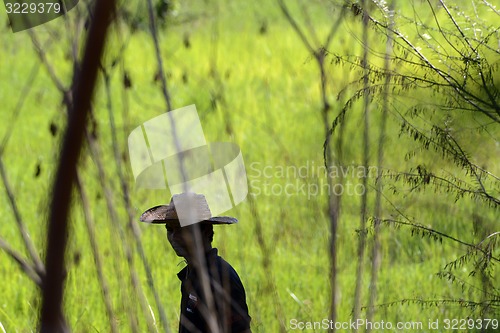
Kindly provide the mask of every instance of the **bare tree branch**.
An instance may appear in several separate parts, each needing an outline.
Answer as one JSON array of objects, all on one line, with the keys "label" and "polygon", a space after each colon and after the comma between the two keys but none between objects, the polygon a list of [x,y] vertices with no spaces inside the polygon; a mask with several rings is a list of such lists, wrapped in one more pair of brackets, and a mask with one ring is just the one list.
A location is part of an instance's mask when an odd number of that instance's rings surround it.
[{"label": "bare tree branch", "polygon": [[162,86],[162,92],[168,109],[166,110],[168,111],[172,110],[172,106],[170,97],[168,92],[166,78],[164,74],[163,61],[162,62],[161,51],[159,46],[159,42],[158,38],[156,25],[153,12],[153,6],[151,0],[147,0],[148,6],[148,13],[150,25],[150,31],[154,42],[156,58],[157,58],[158,68]]},{"label": "bare tree branch", "polygon": [[106,1],[100,0],[95,2],[94,13],[94,19],[91,23],[88,34],[82,64],[82,73],[86,74],[74,73],[74,80],[75,94],[68,120],[67,129],[65,135],[53,190],[48,231],[48,239],[46,263],[47,274],[44,283],[40,323],[40,329],[42,333],[60,333],[68,331],[62,310],[64,272],[64,256],[66,247],[68,226],[67,218],[70,210],[71,194],[76,174],[76,167],[80,153],[87,115],[90,106],[96,80],[100,58],[103,51],[108,28],[115,6],[115,0]]},{"label": "bare tree branch", "polygon": [[[353,319],[358,320],[360,316],[362,297],[362,290],[364,289],[362,285],[364,272],[366,247],[366,238],[367,236],[365,231],[366,227],[368,199],[368,178],[366,174],[362,180],[364,191],[361,198],[359,236],[357,252],[357,256],[356,283],[354,295],[354,302]],[[368,59],[369,51],[369,43],[368,32],[369,26],[368,13],[364,14],[362,24],[362,36],[363,56],[362,60],[363,74],[363,88],[365,92],[363,99],[363,164],[364,170],[368,170],[369,165],[370,145],[369,146],[370,138],[369,132],[370,124],[369,120],[370,106],[369,77]],[[368,9],[368,0],[362,0],[362,6],[366,12]],[[353,331],[358,332],[357,326]]]},{"label": "bare tree branch", "polygon": [[[318,45],[316,50],[309,41],[288,9],[283,0],[278,0],[279,5],[284,15],[307,49],[314,57],[319,68],[322,108],[322,119],[325,132],[324,152],[324,158],[326,169],[330,168],[334,162],[331,154],[329,121],[328,116],[331,106],[328,100],[327,93],[328,78],[325,67],[325,57],[327,53],[327,49],[333,38],[344,17],[344,7],[338,18],[333,24],[329,32],[323,45]],[[328,211],[330,222],[330,277],[331,296],[330,313],[330,319],[336,322],[337,288],[337,231],[341,205],[341,195],[328,193]],[[334,188],[333,179],[329,173],[327,173],[328,184],[330,188]],[[312,25],[309,25],[309,29],[313,31],[313,39],[317,39]],[[342,140],[339,140],[338,146],[341,150]],[[335,326],[329,330],[335,332]],[[343,179],[338,180],[341,183]]]},{"label": "bare tree branch", "polygon": [[32,281],[42,289],[42,278],[37,271],[36,268],[29,263],[16,251],[10,247],[4,239],[0,237],[0,249],[2,249],[14,260],[18,263],[21,268]]},{"label": "bare tree branch", "polygon": [[[31,38],[33,46],[34,46],[35,50],[38,55],[40,60],[44,65],[47,70],[52,81],[58,90],[64,94],[67,94],[67,89],[57,75],[56,76],[55,69],[49,61],[43,48],[40,44],[36,35],[35,32],[30,29],[27,31]],[[68,102],[66,99],[64,103]],[[63,96],[66,97],[66,95]]]},{"label": "bare tree branch", "polygon": [[292,27],[298,35],[301,40],[311,54],[315,54],[315,50],[313,47],[309,42],[307,38],[303,32],[300,28],[288,9],[283,0],[278,0],[278,3],[283,13]]},{"label": "bare tree branch", "polygon": [[0,155],[0,172],[6,193],[8,197],[11,208],[12,208],[17,226],[23,240],[24,244],[30,255],[31,259],[35,265],[35,269],[40,277],[44,278],[45,274],[45,268],[37,252],[29,234],[23,220],[16,201],[15,196],[10,186],[6,172],[3,162],[3,159]]},{"label": "bare tree branch", "polygon": [[[380,220],[382,213],[382,187],[383,183],[382,174],[382,167],[384,159],[384,154],[386,129],[389,105],[389,94],[391,75],[386,75],[385,80],[385,85],[383,93],[382,117],[378,142],[377,165],[377,181],[374,216],[375,216],[373,241],[372,254],[372,261],[370,287],[369,307],[367,314],[367,321],[372,321],[374,314],[374,306],[377,300],[378,282],[378,275],[381,262],[381,246],[379,234],[380,232]],[[389,34],[386,43],[386,49],[384,61],[384,69],[388,74],[390,71],[390,54],[392,50],[392,34]],[[390,21],[391,19],[390,27],[394,24],[393,14],[394,6],[394,0],[389,3]],[[371,330],[367,328],[367,333]]]},{"label": "bare tree branch", "polygon": [[102,261],[97,240],[96,241],[95,226],[92,217],[90,205],[84,186],[79,173],[77,170],[76,179],[76,186],[80,195],[80,199],[82,204],[88,234],[90,241],[95,264],[97,271],[99,281],[103,294],[104,301],[108,318],[110,324],[111,332],[115,333],[118,332],[116,324],[115,315],[113,310],[112,303],[109,293],[109,288],[107,280],[104,275]]},{"label": "bare tree branch", "polygon": [[26,84],[21,91],[18,100],[14,109],[12,118],[9,122],[10,126],[9,125],[0,145],[0,158],[2,157],[5,149],[12,134],[15,127],[14,125],[18,118],[21,110],[33,86],[33,83],[39,72],[40,66],[39,62],[34,65],[26,82]]},{"label": "bare tree branch", "polygon": [[[118,214],[115,208],[112,191],[107,184],[107,177],[104,166],[99,151],[99,147],[97,143],[87,131],[86,136],[87,140],[93,160],[97,168],[100,184],[103,190],[107,208],[113,228],[117,231],[123,247],[129,268],[129,272],[131,277],[131,283],[139,301],[139,304],[148,327],[148,332],[154,332],[154,326],[146,297],[141,287],[136,267],[131,245],[129,243],[123,227],[119,222]],[[131,321],[131,328],[137,330],[135,318],[129,318]],[[119,281],[121,281],[121,277],[119,277]],[[129,222],[129,224],[135,221]]]}]

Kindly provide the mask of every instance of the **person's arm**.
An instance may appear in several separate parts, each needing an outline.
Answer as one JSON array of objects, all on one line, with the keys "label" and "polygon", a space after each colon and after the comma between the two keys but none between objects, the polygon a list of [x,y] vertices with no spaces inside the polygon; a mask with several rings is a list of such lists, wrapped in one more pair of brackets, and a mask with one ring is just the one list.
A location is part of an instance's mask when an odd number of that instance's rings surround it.
[{"label": "person's arm", "polygon": [[[229,282],[229,286],[226,285],[225,291],[230,293],[224,295],[227,297],[220,297],[223,299],[229,300],[230,304],[227,304],[226,309],[228,312],[226,318],[227,318],[231,333],[251,333],[250,323],[251,319],[248,312],[248,307],[246,303],[246,294],[242,282],[234,269],[227,263],[226,281]],[[224,275],[221,280],[224,281]],[[222,282],[221,285],[225,285]]]}]

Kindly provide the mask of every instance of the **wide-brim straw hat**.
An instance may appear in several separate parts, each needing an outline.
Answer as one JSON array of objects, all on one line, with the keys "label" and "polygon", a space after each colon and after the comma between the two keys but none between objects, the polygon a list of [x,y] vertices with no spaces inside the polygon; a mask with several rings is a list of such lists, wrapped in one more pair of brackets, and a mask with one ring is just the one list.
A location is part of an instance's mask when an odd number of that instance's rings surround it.
[{"label": "wide-brim straw hat", "polygon": [[226,216],[212,216],[207,200],[203,194],[187,193],[182,193],[173,195],[169,204],[167,205],[161,205],[150,208],[141,215],[140,220],[142,222],[157,224],[164,224],[174,226],[179,226],[181,225],[179,216],[175,207],[175,203],[182,206],[183,212],[181,216],[186,214],[185,210],[189,211],[190,224],[196,223],[213,224],[233,224],[238,222],[237,218]]}]

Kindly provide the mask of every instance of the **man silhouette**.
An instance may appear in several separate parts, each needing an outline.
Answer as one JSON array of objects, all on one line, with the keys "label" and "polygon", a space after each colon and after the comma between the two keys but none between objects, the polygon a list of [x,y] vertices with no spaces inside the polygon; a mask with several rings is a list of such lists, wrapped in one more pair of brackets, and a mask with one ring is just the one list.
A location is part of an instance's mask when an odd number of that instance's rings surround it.
[{"label": "man silhouette", "polygon": [[[204,195],[191,193],[175,194],[168,205],[157,206],[149,209],[141,215],[140,221],[158,224],[165,224],[167,231],[167,238],[177,255],[185,258],[187,265],[177,275],[181,282],[181,303],[179,329],[179,333],[217,333],[250,333],[250,321],[244,288],[238,275],[231,265],[218,255],[218,250],[212,246],[214,224],[230,224],[237,223],[237,219],[223,216],[213,218]],[[186,221],[182,219],[187,217],[189,225],[185,226]]]}]

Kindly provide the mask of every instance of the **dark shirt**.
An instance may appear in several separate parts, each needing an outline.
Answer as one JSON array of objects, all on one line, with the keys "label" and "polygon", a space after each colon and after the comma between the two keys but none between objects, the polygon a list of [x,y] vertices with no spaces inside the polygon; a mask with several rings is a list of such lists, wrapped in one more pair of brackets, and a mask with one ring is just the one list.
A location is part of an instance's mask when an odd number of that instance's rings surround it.
[{"label": "dark shirt", "polygon": [[229,333],[238,333],[250,328],[250,322],[251,318],[248,313],[248,308],[246,302],[246,297],[244,288],[238,275],[231,265],[218,255],[217,248],[212,248],[206,255],[206,261],[207,271],[209,278],[214,307],[209,307],[204,295],[199,274],[192,267],[188,265],[177,274],[179,279],[182,281],[181,288],[181,315],[179,327],[179,333],[206,333],[211,332],[206,322],[207,314],[211,312],[216,319],[220,332]]}]

